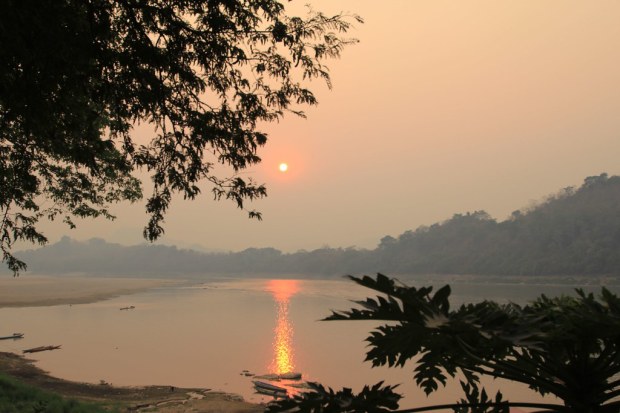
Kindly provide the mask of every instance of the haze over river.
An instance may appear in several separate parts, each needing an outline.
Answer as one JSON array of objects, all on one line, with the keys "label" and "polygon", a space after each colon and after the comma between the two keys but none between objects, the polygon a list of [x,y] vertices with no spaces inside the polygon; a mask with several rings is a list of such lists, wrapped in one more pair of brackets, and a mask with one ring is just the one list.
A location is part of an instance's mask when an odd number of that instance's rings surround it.
[{"label": "haze over river", "polygon": [[[351,387],[358,392],[363,385],[385,380],[387,384],[402,384],[397,390],[405,395],[400,407],[411,407],[457,401],[460,397],[460,387],[454,383],[428,398],[414,386],[411,373],[413,364],[401,369],[375,368],[363,361],[366,353],[364,340],[377,322],[317,321],[330,314],[330,309],[345,310],[352,306],[351,300],[367,298],[372,292],[345,280],[293,280],[237,279],[170,286],[89,304],[64,305],[0,309],[1,333],[23,332],[25,339],[0,341],[0,350],[20,353],[23,349],[45,345],[63,345],[60,350],[31,354],[38,366],[55,376],[71,380],[98,383],[102,380],[117,386],[158,384],[185,387],[207,388],[240,394],[247,400],[257,402],[270,400],[253,392],[252,378],[243,374],[244,369],[257,375],[290,371],[302,372],[304,380],[315,381],[334,388]],[[571,294],[583,281],[563,278],[536,278],[536,284],[523,284],[520,279],[469,277],[419,277],[403,281],[413,286],[451,284],[453,288],[452,304],[489,298],[504,302],[508,300],[523,303],[543,293],[550,295]],[[499,388],[512,401],[532,401],[541,399],[524,387],[496,382],[489,383],[488,391]],[[618,281],[596,279],[593,284],[604,283],[616,294],[620,291]],[[595,292],[600,291],[600,285],[591,285],[583,288]],[[119,310],[129,306],[136,307],[129,310]]]}]

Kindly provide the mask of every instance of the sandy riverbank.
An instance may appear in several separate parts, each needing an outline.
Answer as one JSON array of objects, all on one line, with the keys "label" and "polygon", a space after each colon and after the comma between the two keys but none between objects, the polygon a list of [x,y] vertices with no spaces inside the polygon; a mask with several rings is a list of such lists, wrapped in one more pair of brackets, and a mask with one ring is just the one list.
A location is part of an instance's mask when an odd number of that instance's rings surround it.
[{"label": "sandy riverbank", "polygon": [[110,278],[67,276],[41,276],[23,275],[19,277],[0,277],[0,307],[44,306],[67,304],[78,304],[89,303],[120,296],[145,291],[149,289],[180,283],[176,281],[155,279],[118,278]]}]

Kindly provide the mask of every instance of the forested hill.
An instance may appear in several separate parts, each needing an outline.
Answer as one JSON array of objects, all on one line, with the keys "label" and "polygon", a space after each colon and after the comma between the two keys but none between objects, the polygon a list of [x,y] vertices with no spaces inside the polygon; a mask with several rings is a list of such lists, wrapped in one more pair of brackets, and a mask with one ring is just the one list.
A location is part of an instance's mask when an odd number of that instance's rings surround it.
[{"label": "forested hill", "polygon": [[18,254],[35,273],[66,273],[73,272],[112,275],[162,276],[196,274],[273,275],[289,276],[293,274],[322,276],[341,275],[349,273],[432,274],[557,275],[620,274],[620,177],[603,175],[588,177],[580,188],[567,188],[534,207],[513,213],[509,219],[499,223],[483,211],[455,215],[447,221],[405,232],[397,237],[385,236],[375,250],[328,248],[285,254],[273,248],[252,248],[236,253],[203,253],[164,246],[146,245],[127,247],[98,240],[79,242],[66,238],[51,246]]},{"label": "forested hill", "polygon": [[547,274],[620,274],[620,177],[603,175],[588,177],[580,188],[566,188],[537,206],[525,211],[515,211],[509,219],[498,223],[483,211],[455,215],[447,221],[401,234],[398,238],[386,237],[382,239],[378,249],[374,251],[380,267],[389,272],[433,273],[504,274],[528,275]]}]

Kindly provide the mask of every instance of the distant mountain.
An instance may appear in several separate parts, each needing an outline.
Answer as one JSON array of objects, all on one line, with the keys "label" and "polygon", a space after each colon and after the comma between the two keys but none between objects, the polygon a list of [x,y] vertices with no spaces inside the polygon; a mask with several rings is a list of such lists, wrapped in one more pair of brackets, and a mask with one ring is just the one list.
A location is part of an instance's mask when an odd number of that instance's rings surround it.
[{"label": "distant mountain", "polygon": [[586,178],[580,188],[566,188],[531,209],[513,212],[511,218],[499,223],[483,211],[456,214],[446,221],[408,231],[396,237],[385,236],[374,250],[347,248],[325,248],[288,254],[272,248],[250,248],[240,252],[220,253],[206,253],[172,246],[142,245],[127,247],[97,239],[79,242],[66,237],[52,245],[15,254],[28,263],[31,272],[52,274],[79,273],[97,275],[167,277],[212,274],[288,276],[292,275],[329,276],[349,273],[434,274],[555,275],[620,274],[620,177],[604,174]]}]

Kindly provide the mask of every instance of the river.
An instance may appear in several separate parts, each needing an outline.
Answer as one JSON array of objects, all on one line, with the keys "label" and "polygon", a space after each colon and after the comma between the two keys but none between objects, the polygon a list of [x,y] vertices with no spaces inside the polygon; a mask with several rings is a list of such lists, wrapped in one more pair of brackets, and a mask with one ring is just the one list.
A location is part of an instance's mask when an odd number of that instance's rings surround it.
[{"label": "river", "polygon": [[[0,309],[2,331],[17,331],[25,333],[25,339],[0,341],[0,351],[15,351],[42,345],[63,345],[60,350],[31,354],[38,366],[55,376],[71,380],[95,383],[104,382],[122,386],[154,384],[206,388],[239,394],[249,401],[264,402],[270,398],[253,393],[252,375],[293,371],[302,372],[304,380],[315,381],[334,388],[351,387],[358,392],[363,385],[385,380],[388,384],[400,384],[398,391],[406,395],[400,407],[412,407],[456,401],[460,396],[460,389],[455,382],[428,398],[412,383],[412,364],[402,369],[376,368],[365,362],[365,338],[377,323],[371,322],[318,321],[330,313],[330,309],[349,309],[353,300],[366,298],[371,292],[345,280],[300,280],[237,279],[209,281],[166,287],[89,304],[12,308]],[[475,301],[487,298],[503,301],[526,302],[541,293],[552,295],[571,292],[583,282],[564,278],[537,279],[536,284],[517,279],[474,277],[420,277],[405,281],[411,285],[452,283],[454,291],[453,302]],[[542,399],[523,386],[489,381],[489,390],[500,388],[513,401],[533,401]],[[600,291],[599,285],[589,285],[586,290]],[[617,293],[620,289],[616,283],[609,287]]]}]

